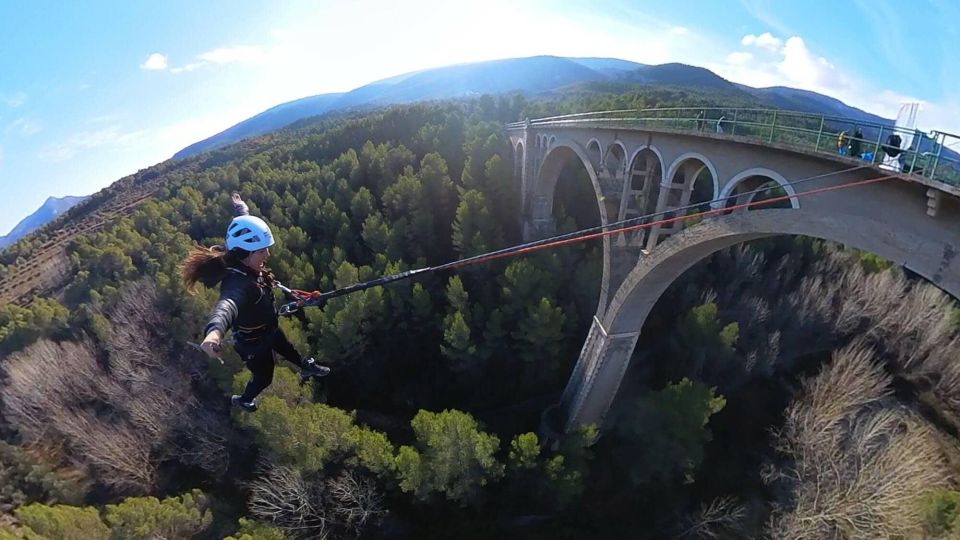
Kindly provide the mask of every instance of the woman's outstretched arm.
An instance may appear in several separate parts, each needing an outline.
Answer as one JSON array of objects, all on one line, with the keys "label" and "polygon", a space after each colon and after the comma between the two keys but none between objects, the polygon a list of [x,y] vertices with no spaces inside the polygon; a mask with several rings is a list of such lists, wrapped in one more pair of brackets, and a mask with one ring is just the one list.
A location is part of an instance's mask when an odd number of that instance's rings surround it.
[{"label": "woman's outstretched arm", "polygon": [[243,201],[239,193],[235,192],[232,195],[232,200],[235,216],[249,215],[249,208],[247,204]]}]

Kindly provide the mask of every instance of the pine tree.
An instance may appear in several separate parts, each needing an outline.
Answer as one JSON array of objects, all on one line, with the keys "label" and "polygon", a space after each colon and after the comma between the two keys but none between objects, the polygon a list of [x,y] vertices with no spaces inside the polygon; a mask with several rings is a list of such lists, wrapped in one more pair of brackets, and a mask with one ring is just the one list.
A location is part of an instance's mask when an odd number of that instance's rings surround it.
[{"label": "pine tree", "polygon": [[465,503],[477,497],[482,487],[502,477],[504,468],[494,457],[499,445],[498,437],[480,431],[476,421],[468,414],[450,409],[436,414],[421,409],[411,422],[417,441],[416,447],[402,446],[396,459],[401,489],[406,492],[411,492],[421,499],[426,499],[435,493],[443,494],[448,499]]}]

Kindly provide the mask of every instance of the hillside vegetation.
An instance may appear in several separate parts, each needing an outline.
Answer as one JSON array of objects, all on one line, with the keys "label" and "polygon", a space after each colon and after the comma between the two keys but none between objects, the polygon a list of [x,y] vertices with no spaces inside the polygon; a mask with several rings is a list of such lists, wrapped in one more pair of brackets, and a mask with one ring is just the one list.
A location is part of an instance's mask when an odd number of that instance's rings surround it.
[{"label": "hillside vegetation", "polygon": [[[940,291],[866,254],[811,239],[774,239],[722,251],[686,273],[660,300],[648,323],[602,438],[592,425],[544,448],[536,435],[543,409],[557,400],[581,348],[600,292],[600,245],[579,244],[347,295],[281,323],[294,345],[334,369],[324,382],[300,386],[293,371],[281,366],[253,415],[230,410],[226,398],[251,376],[232,351],[222,366],[185,345],[198,339],[217,290],[186,294],[177,267],[194,244],[220,244],[235,190],[273,226],[277,242],[268,264],[286,286],[324,290],[508,246],[520,240],[519,197],[503,123],[522,118],[606,107],[716,104],[723,96],[660,87],[615,95],[587,92],[560,101],[530,102],[518,96],[421,105],[299,123],[287,130],[129,176],[3,253],[2,284],[12,283],[55,248],[64,263],[57,277],[9,295],[0,317],[0,538],[444,538],[883,537],[956,534],[957,430],[960,426],[960,369],[951,363],[960,339],[956,304]],[[561,174],[554,211],[560,233],[596,224],[600,213],[582,167],[570,162]]]}]

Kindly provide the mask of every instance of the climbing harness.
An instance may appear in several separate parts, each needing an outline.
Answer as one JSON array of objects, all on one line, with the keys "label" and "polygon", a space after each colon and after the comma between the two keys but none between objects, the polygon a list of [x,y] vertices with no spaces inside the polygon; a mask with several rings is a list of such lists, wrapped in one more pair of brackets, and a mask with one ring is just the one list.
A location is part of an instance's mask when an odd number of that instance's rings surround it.
[{"label": "climbing harness", "polygon": [[816,194],[862,186],[899,177],[898,175],[890,175],[807,191],[793,195],[789,194],[759,201],[753,201],[691,214],[671,217],[645,223],[636,223],[652,218],[700,207],[706,204],[716,205],[733,199],[765,192],[787,186],[793,186],[835,175],[871,167],[870,165],[862,165],[838,171],[812,176],[794,181],[736,194],[709,202],[693,204],[623,220],[510,247],[435,266],[416,269],[355,284],[328,292],[291,290],[281,286],[281,290],[294,300],[281,306],[279,314],[285,316],[299,314],[304,307],[318,306],[334,298],[410,278],[415,275],[462,268],[502,258],[589,240],[687,220],[702,218],[756,206],[767,205]]}]

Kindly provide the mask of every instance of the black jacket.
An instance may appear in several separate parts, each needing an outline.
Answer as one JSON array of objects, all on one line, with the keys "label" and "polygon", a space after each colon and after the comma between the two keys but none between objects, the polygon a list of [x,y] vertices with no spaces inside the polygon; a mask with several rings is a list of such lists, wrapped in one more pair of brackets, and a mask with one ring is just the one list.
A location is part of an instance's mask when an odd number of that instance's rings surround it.
[{"label": "black jacket", "polygon": [[205,328],[204,336],[213,330],[219,330],[223,336],[232,327],[236,341],[235,346],[241,354],[251,353],[258,349],[271,345],[273,336],[278,326],[278,318],[272,284],[263,272],[255,272],[247,268],[230,266],[222,280],[219,300],[214,307],[209,321]]}]

